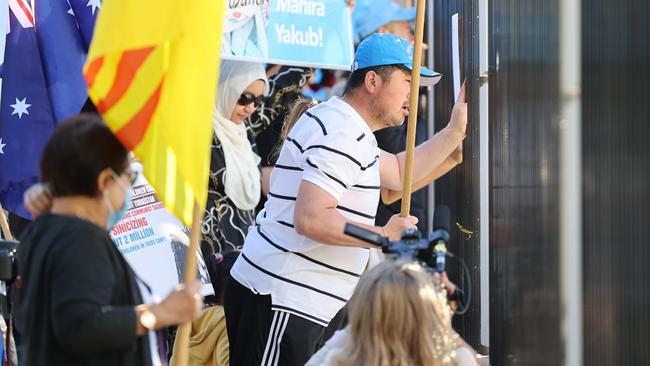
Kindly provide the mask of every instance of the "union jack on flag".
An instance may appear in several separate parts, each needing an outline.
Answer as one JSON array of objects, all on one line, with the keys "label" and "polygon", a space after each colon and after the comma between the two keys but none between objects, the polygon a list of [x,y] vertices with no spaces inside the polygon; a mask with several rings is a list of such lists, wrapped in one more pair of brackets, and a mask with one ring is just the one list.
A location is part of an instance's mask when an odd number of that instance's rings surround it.
[{"label": "union jack on flag", "polygon": [[100,0],[8,0],[9,20],[7,32],[0,31],[6,38],[4,62],[1,69],[2,87],[0,102],[0,200],[4,208],[26,218],[31,217],[22,205],[22,195],[27,188],[38,181],[38,166],[42,149],[46,141],[56,124],[80,111],[88,96],[82,71],[93,32],[94,22],[101,5]]}]

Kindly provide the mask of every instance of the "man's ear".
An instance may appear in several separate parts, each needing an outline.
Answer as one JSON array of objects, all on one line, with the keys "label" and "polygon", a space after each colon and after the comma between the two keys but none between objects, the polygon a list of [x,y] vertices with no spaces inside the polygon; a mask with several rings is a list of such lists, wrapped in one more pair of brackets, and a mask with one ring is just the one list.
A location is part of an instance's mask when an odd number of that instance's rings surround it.
[{"label": "man's ear", "polygon": [[372,71],[368,71],[365,76],[364,83],[367,93],[368,92],[372,94],[376,92],[379,82],[380,84],[380,78],[379,76],[376,72]]},{"label": "man's ear", "polygon": [[104,191],[107,187],[110,181],[114,179],[110,168],[105,168],[107,169],[102,170],[98,175],[96,183],[97,185],[97,191],[100,193]]}]

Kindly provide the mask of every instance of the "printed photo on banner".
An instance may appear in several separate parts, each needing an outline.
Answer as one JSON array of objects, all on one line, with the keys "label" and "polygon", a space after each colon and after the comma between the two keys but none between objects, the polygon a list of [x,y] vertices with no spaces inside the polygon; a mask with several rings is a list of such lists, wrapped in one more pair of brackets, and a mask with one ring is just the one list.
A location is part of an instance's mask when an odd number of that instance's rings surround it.
[{"label": "printed photo on banner", "polygon": [[349,69],[353,59],[352,29],[349,9],[346,0],[227,0],[226,5],[226,13],[223,25],[222,58],[288,65],[311,66],[332,69]]},{"label": "printed photo on banner", "polygon": [[[125,257],[138,276],[148,284],[156,295],[165,296],[177,285],[183,282],[185,261],[189,243],[189,230],[173,215],[169,212],[157,197],[153,188],[147,181],[143,174],[140,174],[131,191],[132,198],[130,206],[120,222],[113,227],[110,234],[116,246]],[[197,251],[197,277],[203,282],[202,295],[208,295],[214,294],[207,268],[200,251]],[[142,173],[142,165],[138,163],[132,163],[132,169]]]}]

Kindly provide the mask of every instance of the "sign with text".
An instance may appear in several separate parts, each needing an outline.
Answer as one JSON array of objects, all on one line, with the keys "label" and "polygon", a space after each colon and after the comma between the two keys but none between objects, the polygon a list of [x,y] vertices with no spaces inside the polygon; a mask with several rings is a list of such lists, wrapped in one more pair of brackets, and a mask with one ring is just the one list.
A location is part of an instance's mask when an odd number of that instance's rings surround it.
[{"label": "sign with text", "polygon": [[[165,296],[177,285],[183,282],[185,262],[189,240],[189,231],[158,199],[153,188],[147,181],[141,173],[132,188],[131,194],[132,199],[128,210],[120,221],[111,229],[110,234],[115,244],[139,277],[150,286],[154,294],[160,296]],[[197,276],[204,284],[201,293],[206,296],[214,293],[205,264],[199,251],[197,255]],[[138,163],[132,163],[132,169],[142,172],[142,166]]]},{"label": "sign with text", "polygon": [[224,59],[245,60],[285,65],[310,66],[331,69],[349,70],[353,60],[352,28],[349,9],[345,0],[227,0],[226,5],[226,17],[223,28],[222,50],[221,54]]}]

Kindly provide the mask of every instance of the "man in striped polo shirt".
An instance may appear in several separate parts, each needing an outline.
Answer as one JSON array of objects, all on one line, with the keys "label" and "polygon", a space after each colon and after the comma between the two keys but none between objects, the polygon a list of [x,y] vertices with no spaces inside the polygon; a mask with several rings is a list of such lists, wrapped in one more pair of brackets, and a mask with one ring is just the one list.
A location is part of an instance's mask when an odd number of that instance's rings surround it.
[{"label": "man in striped polo shirt", "polygon": [[[257,226],[248,233],[242,253],[231,271],[232,279],[227,286],[224,301],[229,339],[231,365],[304,365],[322,340],[325,328],[347,302],[367,264],[372,246],[343,234],[344,224],[351,222],[395,240],[405,228],[415,226],[417,218],[395,216],[383,227],[373,226],[380,193],[386,202],[400,197],[405,154],[388,154],[378,148],[372,132],[386,127],[400,125],[408,114],[413,49],[408,41],[390,34],[374,34],[363,41],[357,49],[350,79],[342,98],[335,97],[310,109],[296,122],[283,145],[271,178],[267,204],[257,217]],[[414,190],[429,183],[439,174],[439,167],[464,139],[467,119],[467,106],[463,97],[455,106],[448,126],[415,150],[413,181]],[[420,69],[422,85],[434,85],[442,76],[425,68]]]}]

